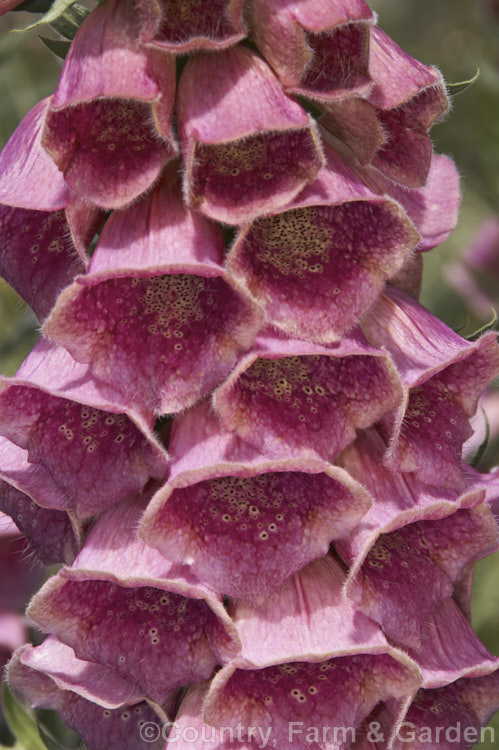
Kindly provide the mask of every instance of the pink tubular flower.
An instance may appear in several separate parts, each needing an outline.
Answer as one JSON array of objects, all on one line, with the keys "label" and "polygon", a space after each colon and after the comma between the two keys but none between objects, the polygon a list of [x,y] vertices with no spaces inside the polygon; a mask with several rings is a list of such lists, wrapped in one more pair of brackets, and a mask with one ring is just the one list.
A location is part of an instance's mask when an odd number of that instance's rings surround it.
[{"label": "pink tubular flower", "polygon": [[52,495],[52,488],[49,482],[44,482],[42,468],[35,464],[30,464],[27,451],[4,438],[0,438],[0,510],[12,517],[20,531],[24,534],[31,548],[45,565],[61,562],[71,563],[80,547],[82,531],[81,524],[65,511],[42,507],[39,503],[47,502],[50,506]]},{"label": "pink tubular flower", "polygon": [[432,158],[432,144],[427,132],[436,119],[444,115],[449,105],[442,76],[435,68],[424,65],[406,53],[384,32],[376,26],[372,28],[368,72],[374,84],[364,99],[347,100],[327,105],[321,123],[348,146],[362,164],[371,164],[392,180],[410,188],[422,187],[426,182]]},{"label": "pink tubular flower", "polygon": [[87,274],[80,277],[60,295],[56,306],[44,329],[47,335],[67,348],[78,361],[88,363],[95,376],[120,391],[127,402],[160,414],[177,412],[191,405],[215,386],[229,373],[240,351],[249,347],[261,324],[261,314],[245,290],[226,277],[223,268],[224,245],[221,230],[207,219],[183,207],[175,173],[170,169],[170,174],[151,194],[128,210],[112,214],[101,235]]},{"label": "pink tubular flower", "polygon": [[313,120],[298,103],[285,94],[271,70],[257,54],[242,45],[216,54],[202,54],[191,57],[180,78],[177,106],[177,114],[185,169],[184,190],[187,203],[213,219],[234,225],[240,224],[262,214],[272,213],[293,199],[299,191],[314,179],[323,163],[320,143]]},{"label": "pink tubular flower", "polygon": [[216,664],[233,658],[239,650],[236,631],[222,604],[221,599],[191,576],[180,566],[175,566],[155,550],[145,546],[135,535],[135,528],[148,499],[145,495],[123,503],[105,514],[93,528],[72,567],[63,569],[46,583],[33,599],[29,608],[29,617],[45,631],[54,634],[62,641],[73,648],[77,657],[110,667],[123,677],[135,684],[142,695],[159,704],[164,704],[173,690],[189,682],[203,680],[210,676]]},{"label": "pink tubular flower", "polygon": [[46,116],[41,142],[64,175],[66,182],[77,194],[105,208],[115,208],[129,203],[146,190],[156,181],[164,164],[177,154],[171,128],[175,89],[175,60],[169,53],[141,46],[138,42],[138,21],[132,0],[107,0],[89,16],[78,31],[65,62],[59,83]]},{"label": "pink tubular flower", "polygon": [[416,302],[394,288],[381,297],[362,322],[362,330],[373,345],[385,347],[389,351],[400,374],[405,388],[405,399],[393,413],[384,419],[384,425],[392,436],[386,464],[394,471],[415,471],[420,481],[444,488],[464,488],[461,466],[462,443],[473,433],[468,419],[476,412],[478,399],[484,388],[499,371],[499,350],[494,333],[486,334],[473,343],[463,339]]},{"label": "pink tubular flower", "polygon": [[233,434],[224,430],[207,404],[202,404],[174,421],[170,441],[172,464],[169,481],[152,499],[141,522],[138,536],[173,561],[187,565],[194,575],[215,590],[228,596],[260,599],[279,587],[287,578],[312,560],[326,554],[332,539],[348,535],[369,507],[369,498],[360,485],[352,481],[347,473],[319,459],[305,458],[271,460]]},{"label": "pink tubular flower", "polygon": [[[151,477],[163,479],[167,472],[167,457],[152,433],[152,417],[127,407],[116,393],[90,376],[86,367],[75,362],[67,352],[41,339],[14,378],[3,378],[0,384],[0,430],[7,439],[27,452],[23,480],[31,485],[30,494],[39,505],[56,510],[71,510],[79,519],[91,516],[124,499],[131,493],[140,491]],[[7,453],[0,457],[0,472],[7,481],[14,484],[23,464],[16,467]]]},{"label": "pink tubular flower", "polygon": [[457,225],[461,197],[458,172],[453,161],[444,155],[433,155],[427,179],[424,187],[409,190],[391,181],[371,167],[366,167],[360,171],[361,176],[374,192],[385,193],[401,205],[418,230],[421,237],[416,250],[423,252],[431,250],[446,240]]},{"label": "pink tubular flower", "polygon": [[41,130],[50,100],[43,100],[28,113],[3,150],[0,156],[0,226],[2,237],[0,248],[0,273],[34,310],[40,319],[46,317],[54,303],[58,293],[79,273],[84,272],[87,262],[86,251],[102,218],[98,209],[84,203],[69,189],[60,173],[42,148],[40,142]]},{"label": "pink tubular flower", "polygon": [[286,338],[267,330],[258,336],[250,352],[243,356],[227,380],[214,393],[214,407],[224,426],[273,458],[297,455],[318,456],[330,462],[354,438],[356,429],[365,429],[378,420],[398,403],[401,397],[400,382],[391,362],[384,352],[369,345],[358,331],[333,346],[323,346]]},{"label": "pink tubular flower", "polygon": [[367,93],[372,85],[368,72],[369,26],[374,19],[371,9],[363,0],[340,0],[334,4],[318,0],[307,0],[299,2],[284,2],[280,0],[253,0],[249,7],[249,16],[254,38],[261,52],[276,72],[283,84],[290,92],[323,101],[341,99]]},{"label": "pink tubular flower", "polygon": [[397,273],[419,241],[419,236],[403,210],[396,203],[369,190],[354,172],[332,149],[326,148],[327,164],[313,183],[303,190],[297,198],[282,211],[271,216],[258,218],[241,230],[228,257],[228,269],[240,282],[245,284],[264,308],[268,323],[298,338],[321,343],[330,343],[341,338],[352,327],[378,296],[386,280]]},{"label": "pink tubular flower", "polygon": [[[23,646],[16,651],[9,665],[7,676],[11,690],[21,697],[27,697],[33,707],[55,709],[66,723],[80,734],[89,750],[101,750],[103,741],[109,750],[161,750],[161,742],[147,742],[140,732],[141,727],[148,721],[160,720],[156,714],[130,682],[108,667],[76,658],[73,650],[49,636],[39,647]],[[161,717],[165,719],[165,713],[161,710]]]},{"label": "pink tubular flower", "polygon": [[[415,664],[401,651],[389,645],[382,633],[372,621],[355,612],[350,603],[340,595],[345,573],[331,556],[312,563],[286,583],[278,595],[257,606],[238,601],[234,607],[234,617],[242,642],[242,654],[222,669],[213,680],[204,705],[204,716],[207,723],[223,727],[243,726],[243,739],[248,738],[248,726],[258,726],[264,731],[269,729],[279,748],[288,740],[291,722],[303,722],[292,738],[293,748],[307,747],[306,733],[315,729],[321,736],[335,727],[357,727],[380,700],[397,700],[414,692],[420,684],[420,676]],[[353,738],[347,736],[332,746],[343,750]]]},{"label": "pink tubular flower", "polygon": [[183,54],[203,49],[218,50],[236,43],[246,36],[246,30],[243,18],[243,0],[212,0],[208,3],[202,3],[197,0],[135,0],[141,24],[141,40],[178,54]]},{"label": "pink tubular flower", "polygon": [[474,678],[465,678],[438,689],[420,690],[406,713],[398,722],[394,735],[393,750],[404,750],[410,741],[411,750],[426,750],[430,746],[437,747],[442,750],[466,750],[480,740],[480,728],[486,724],[499,706],[499,670],[492,674]]},{"label": "pink tubular flower", "polygon": [[462,509],[440,520],[424,520],[403,526],[387,534],[380,534],[360,565],[350,573],[347,591],[364,613],[379,623],[390,638],[402,646],[419,647],[424,633],[424,624],[428,616],[441,600],[452,596],[454,585],[466,572],[467,567],[476,560],[489,554],[497,549],[497,526],[487,506],[483,504],[474,508]]}]

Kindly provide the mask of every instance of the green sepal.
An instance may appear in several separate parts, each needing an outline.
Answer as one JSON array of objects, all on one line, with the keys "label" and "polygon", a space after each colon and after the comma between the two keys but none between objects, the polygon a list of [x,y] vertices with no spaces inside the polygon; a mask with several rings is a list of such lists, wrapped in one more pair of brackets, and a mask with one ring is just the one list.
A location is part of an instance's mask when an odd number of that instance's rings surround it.
[{"label": "green sepal", "polygon": [[462,93],[475,84],[478,79],[480,75],[480,68],[477,66],[475,74],[469,79],[464,81],[449,84],[448,82],[446,85],[447,91],[450,96],[455,96]]},{"label": "green sepal", "polygon": [[490,331],[496,331],[496,324],[498,319],[498,315],[495,309],[491,308],[493,313],[491,320],[478,329],[467,337],[467,340],[471,341],[475,341],[482,335]]},{"label": "green sepal", "polygon": [[485,435],[484,439],[479,447],[475,453],[470,460],[469,463],[473,468],[477,468],[487,449],[489,443],[490,435],[490,426],[485,412],[482,408],[482,412],[485,420]]},{"label": "green sepal", "polygon": [[40,36],[39,35],[40,40],[44,43],[46,47],[58,57],[64,60],[70,48],[70,42],[65,40],[56,40]]},{"label": "green sepal", "polygon": [[2,692],[2,699],[4,715],[8,725],[16,740],[15,746],[16,750],[48,750],[40,736],[36,720],[32,711],[21,706],[14,698],[9,690],[6,682],[4,682]]},{"label": "green sepal", "polygon": [[78,3],[74,3],[64,12],[54,20],[50,22],[51,27],[62,36],[69,40],[73,39],[82,24],[89,14],[90,12],[88,9]]}]

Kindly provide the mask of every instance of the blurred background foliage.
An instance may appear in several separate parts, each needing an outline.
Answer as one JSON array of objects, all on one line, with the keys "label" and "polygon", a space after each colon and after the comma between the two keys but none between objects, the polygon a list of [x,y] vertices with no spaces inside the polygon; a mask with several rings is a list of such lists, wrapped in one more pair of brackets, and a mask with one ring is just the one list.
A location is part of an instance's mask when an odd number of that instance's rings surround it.
[{"label": "blurred background foliage", "polygon": [[[498,216],[499,205],[499,1],[494,0],[372,0],[370,4],[378,12],[380,25],[408,52],[425,63],[437,65],[448,83],[468,80],[480,69],[479,80],[470,88],[453,98],[453,108],[446,120],[433,128],[432,135],[436,150],[453,156],[461,175],[463,198],[459,227],[446,242],[426,256],[422,302],[433,312],[454,328],[468,333],[483,325],[488,313],[477,312],[449,281],[449,270],[459,264],[486,217]],[[27,111],[39,100],[54,91],[62,62],[40,42],[39,36],[57,38],[56,34],[46,27],[21,34],[12,31],[26,26],[38,17],[17,11],[0,18],[0,148],[4,144]],[[33,314],[9,287],[0,279],[0,374],[13,374],[36,340],[38,333],[38,324]],[[499,654],[499,558],[498,554],[478,563],[473,598],[473,623],[478,633],[492,652]],[[499,299],[499,241],[496,252],[497,277],[484,272],[477,283],[486,283],[488,299],[497,306]],[[499,444],[493,439],[479,468],[486,471],[499,463]],[[492,721],[499,744],[499,716]],[[499,401],[495,400],[495,421],[499,424]],[[485,742],[480,745],[481,750],[492,750],[494,744]]]}]

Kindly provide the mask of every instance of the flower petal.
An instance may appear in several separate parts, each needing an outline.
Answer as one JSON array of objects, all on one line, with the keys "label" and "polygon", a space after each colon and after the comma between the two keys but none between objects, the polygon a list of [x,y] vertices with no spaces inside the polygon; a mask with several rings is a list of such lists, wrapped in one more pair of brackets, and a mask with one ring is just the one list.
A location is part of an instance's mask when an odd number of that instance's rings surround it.
[{"label": "flower petal", "polygon": [[[412,661],[402,652],[389,646],[382,634],[368,619],[355,612],[341,594],[344,574],[338,563],[329,557],[314,562],[287,583],[278,595],[255,607],[239,601],[235,605],[235,618],[243,645],[242,657],[224,667],[215,677],[205,702],[205,721],[216,726],[243,726],[243,738],[248,735],[247,728],[253,726],[271,730],[279,747],[289,738],[290,722],[297,722],[292,746],[307,747],[306,732],[314,727],[321,733],[316,746],[323,748],[330,746],[322,735],[335,727],[356,728],[380,700],[412,694],[420,682],[419,674]],[[353,740],[351,735],[342,738],[335,747],[344,748]]]},{"label": "flower petal", "polygon": [[146,696],[161,705],[172,690],[189,682],[203,680],[210,676],[218,661],[233,657],[238,651],[236,631],[219,598],[177,566],[136,538],[135,529],[149,496],[132,498],[104,515],[93,528],[83,548],[71,568],[64,568],[46,583],[33,599],[29,609],[29,617],[45,630],[53,633],[62,641],[73,648],[78,657],[109,666],[124,677],[135,681]]},{"label": "flower petal", "polygon": [[237,597],[260,599],[281,585],[287,578],[312,560],[326,554],[331,540],[349,533],[369,507],[369,497],[345,472],[317,459],[284,459],[271,461],[223,429],[207,404],[201,404],[174,421],[169,445],[173,456],[171,480],[154,496],[141,522],[139,534],[142,539],[173,561],[187,565],[195,576],[219,593]]},{"label": "flower petal", "polygon": [[373,21],[372,11],[363,0],[342,0],[333,4],[318,0],[308,0],[298,3],[283,3],[279,0],[253,0],[249,10],[249,17],[254,39],[259,49],[278,75],[285,87],[296,94],[327,101],[367,93],[372,84],[368,74],[369,50],[369,23]]},{"label": "flower petal", "polygon": [[76,659],[72,650],[53,639],[47,639],[42,645],[34,648],[28,644],[17,650],[8,668],[9,684],[14,693],[29,700],[32,706],[57,710],[65,723],[79,733],[89,750],[100,750],[104,747],[114,750],[160,750],[165,742],[160,740],[152,743],[145,742],[140,733],[141,726],[147,721],[153,721],[157,718],[152,709],[132,692],[134,687],[107,668]]},{"label": "flower petal", "polygon": [[[80,536],[81,530],[78,523],[72,519],[66,512],[43,507],[35,502],[39,498],[44,499],[44,489],[48,490],[51,496],[53,491],[50,485],[45,488],[43,474],[37,465],[29,463],[27,452],[4,438],[0,438],[0,509],[14,519],[16,524],[42,562],[47,565],[64,561],[69,564],[73,561],[81,542]],[[42,474],[40,483],[38,475]],[[34,497],[30,496],[30,491]]]},{"label": "flower petal", "polygon": [[93,11],[78,30],[68,55],[46,119],[42,140],[43,145],[61,170],[68,185],[80,195],[106,208],[123,206],[136,198],[156,181],[164,164],[176,155],[171,125],[175,91],[175,63],[173,57],[164,52],[141,46],[138,42],[138,20],[131,0],[108,0]]},{"label": "flower petal", "polygon": [[0,430],[5,437],[28,452],[28,461],[37,465],[44,495],[36,498],[43,506],[60,510],[71,509],[79,519],[88,517],[123,499],[130,493],[140,491],[151,477],[164,478],[167,472],[167,455],[152,435],[152,418],[127,408],[119,396],[90,377],[87,368],[76,363],[68,353],[41,340],[13,378],[3,378],[0,384]]},{"label": "flower petal", "polygon": [[271,457],[298,455],[318,455],[325,460],[332,460],[341,449],[354,439],[356,429],[368,427],[399,402],[401,394],[398,378],[384,352],[366,345],[365,340],[357,333],[344,339],[338,344],[326,347],[294,340],[266,331],[258,336],[250,352],[242,357],[238,365],[225,382],[214,393],[214,406],[224,426]]},{"label": "flower petal", "polygon": [[200,54],[191,58],[183,71],[179,86],[177,113],[185,167],[184,186],[187,203],[212,218],[233,225],[240,224],[262,214],[270,213],[283,206],[295,197],[303,187],[313,180],[323,163],[320,145],[313,122],[300,105],[284,93],[278,81],[263,60],[245,46],[238,46],[215,54]]},{"label": "flower petal", "polygon": [[105,225],[92,259],[89,273],[78,278],[61,296],[44,329],[47,335],[67,348],[77,360],[88,363],[97,378],[120,390],[127,401],[160,414],[176,412],[192,404],[223,380],[233,366],[240,351],[249,347],[261,323],[262,314],[246,292],[225,276],[222,266],[224,247],[222,231],[205,218],[183,207],[176,175],[170,176],[149,196],[126,211],[113,213]]},{"label": "flower petal", "polygon": [[330,343],[341,338],[353,326],[376,299],[387,280],[399,270],[418,243],[420,237],[402,209],[395,203],[369,191],[354,172],[332,149],[326,148],[327,167],[322,170],[316,181],[309,186],[281,213],[258,219],[241,230],[227,259],[228,270],[241,282],[245,284],[265,310],[268,323],[296,337],[321,343]]},{"label": "flower petal", "polygon": [[246,30],[243,18],[243,0],[212,0],[208,3],[200,3],[194,0],[162,0],[158,3],[140,1],[138,4],[139,12],[143,14],[145,7],[155,5],[161,13],[154,35],[142,35],[143,41],[151,41],[156,46],[167,49],[178,54],[183,54],[203,49],[218,50],[236,43],[246,36]]}]

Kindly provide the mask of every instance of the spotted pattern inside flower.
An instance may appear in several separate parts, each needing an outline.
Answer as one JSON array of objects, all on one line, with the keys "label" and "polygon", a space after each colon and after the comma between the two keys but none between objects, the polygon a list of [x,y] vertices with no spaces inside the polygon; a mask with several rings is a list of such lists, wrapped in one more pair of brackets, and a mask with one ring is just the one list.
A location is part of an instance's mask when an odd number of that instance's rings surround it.
[{"label": "spotted pattern inside flower", "polygon": [[91,516],[124,499],[129,493],[141,491],[150,476],[163,477],[165,470],[164,461],[160,459],[158,449],[147,442],[144,436],[127,416],[104,411],[51,395],[35,389],[21,386],[11,386],[1,397],[2,415],[0,421],[2,430],[9,439],[27,450],[30,462],[42,465],[67,499],[67,507],[81,517]]},{"label": "spotted pattern inside flower", "polygon": [[190,40],[199,38],[216,42],[228,41],[233,38],[236,32],[231,18],[233,2],[225,0],[212,0],[208,3],[203,0],[162,0],[161,4],[165,8],[160,31],[157,37],[157,41],[163,41],[173,44],[184,44]]},{"label": "spotted pattern inside flower", "polygon": [[417,234],[395,204],[356,201],[336,206],[319,206],[296,209],[256,221],[229,257],[229,267],[246,282],[254,295],[265,304],[269,320],[304,338],[328,342],[339,337],[352,327],[375,300],[387,278],[398,270],[417,241]]},{"label": "spotted pattern inside flower", "polygon": [[162,140],[153,128],[150,104],[119,99],[100,99],[56,111],[49,111],[43,136],[43,144],[55,161],[71,188],[81,195],[104,207],[115,208],[131,201],[147,189],[157,177],[164,163],[173,156],[171,146]]},{"label": "spotted pattern inside flower", "polygon": [[65,691],[60,711],[63,722],[79,733],[88,750],[100,750],[104,747],[113,748],[118,746],[122,750],[161,750],[164,746],[164,739],[151,737],[151,741],[146,741],[143,727],[157,721],[157,716],[147,703],[143,702],[134,705],[113,709],[104,708],[73,693]]},{"label": "spotted pattern inside flower", "polygon": [[200,482],[192,486],[174,490],[155,520],[154,541],[158,540],[164,553],[172,560],[193,559],[192,569],[196,576],[219,592],[236,597],[252,597],[276,588],[287,578],[312,560],[326,553],[332,538],[346,534],[357,522],[363,512],[359,502],[343,485],[324,474],[308,474],[300,472],[279,472],[246,478],[229,476]]},{"label": "spotted pattern inside flower", "polygon": [[83,273],[85,269],[78,257],[70,239],[70,233],[64,211],[47,212],[0,206],[0,232],[2,239],[0,250],[0,273],[15,289],[34,310],[40,318],[45,317],[49,312],[62,288],[69,284],[77,273]]},{"label": "spotted pattern inside flower", "polygon": [[0,480],[0,509],[12,517],[17,527],[26,538],[38,558],[45,564],[51,564],[71,561],[77,550],[77,542],[68,516],[66,512],[44,508],[36,504],[30,497],[14,487]]},{"label": "spotted pattern inside flower", "polygon": [[446,387],[437,379],[431,379],[421,386],[411,389],[409,400],[401,431],[397,448],[407,465],[407,470],[416,470],[418,478],[424,482],[442,487],[459,489],[463,483],[460,466],[463,443],[472,433],[468,418]]},{"label": "spotted pattern inside flower", "polygon": [[472,738],[470,731],[475,730],[474,738],[478,738],[481,723],[473,707],[464,701],[460,689],[462,684],[475,685],[475,692],[479,695],[481,678],[461,680],[441,688],[435,689],[419,690],[404,719],[404,727],[399,730],[400,741],[395,742],[394,749],[399,750],[407,746],[408,740],[415,736],[415,740],[410,742],[410,747],[416,750],[424,750],[429,747],[442,747],[448,728],[462,727]]},{"label": "spotted pattern inside flower", "polygon": [[174,412],[188,406],[220,382],[229,372],[235,361],[239,348],[235,338],[238,327],[246,322],[247,307],[221,277],[203,278],[192,275],[179,274],[144,278],[138,277],[110,279],[82,289],[69,304],[64,314],[61,343],[78,341],[79,355],[92,362],[96,375],[121,390],[126,397],[160,413]]},{"label": "spotted pattern inside flower", "polygon": [[306,41],[313,54],[311,61],[307,68],[301,84],[298,88],[318,95],[343,96],[347,93],[351,95],[360,90],[367,88],[370,80],[368,76],[368,32],[365,24],[346,24],[332,32],[318,34],[306,33]]},{"label": "spotted pattern inside flower", "polygon": [[390,534],[381,535],[369,552],[361,570],[361,577],[365,594],[362,606],[363,612],[382,625],[385,631],[399,643],[418,647],[422,626],[436,603],[453,594],[453,585],[447,574],[434,563],[423,534],[416,523]]},{"label": "spotted pattern inside flower", "polygon": [[[329,728],[329,741],[333,739],[333,727],[357,727],[379,701],[402,694],[407,687],[407,673],[404,667],[386,655],[360,655],[337,658],[320,663],[297,662],[256,670],[237,670],[229,680],[220,697],[226,705],[217,711],[217,719],[231,720],[229,712],[239,717],[246,707],[251,706],[251,723],[271,727],[277,735],[289,732],[289,722],[303,722],[302,731],[293,734],[293,743],[300,747],[310,747],[310,737],[307,743],[306,731],[308,727],[315,728],[321,733],[315,739],[321,744],[323,728]],[[346,734],[334,746],[342,749],[348,747],[353,735]]]},{"label": "spotted pattern inside flower", "polygon": [[365,590],[362,606],[363,611],[370,617],[381,624],[383,628],[396,642],[418,648],[424,623],[437,603],[453,594],[454,583],[462,575],[466,565],[494,543],[497,533],[496,525],[489,511],[484,505],[473,509],[462,509],[440,520],[415,522],[388,534],[381,535],[369,552],[361,569],[361,576]]},{"label": "spotted pattern inside flower", "polygon": [[321,166],[321,160],[316,141],[309,128],[277,133],[263,133],[250,136],[242,140],[213,145],[197,144],[193,160],[192,173],[191,202],[194,207],[201,207],[204,213],[231,224],[242,223],[242,218],[249,218],[268,210],[269,200],[275,205],[281,205],[296,194],[298,190],[313,178]]},{"label": "spotted pattern inside flower", "polygon": [[339,357],[315,356],[297,356],[278,359],[257,359],[239,378],[229,392],[225,392],[223,397],[230,406],[230,426],[252,443],[279,452],[281,446],[287,450],[295,447],[315,450],[326,460],[331,459],[354,438],[356,429],[368,427],[395,404],[400,396],[400,387],[394,373],[388,370],[384,360],[366,355]]},{"label": "spotted pattern inside flower", "polygon": [[60,639],[72,647],[79,658],[93,661],[116,668],[120,674],[137,682],[148,697],[161,704],[172,689],[190,682],[202,681],[211,675],[216,660],[209,647],[207,633],[213,631],[214,636],[218,627],[216,617],[203,600],[192,599],[151,587],[128,588],[105,581],[85,580],[67,582],[50,596],[50,610],[56,622],[56,633]]}]

